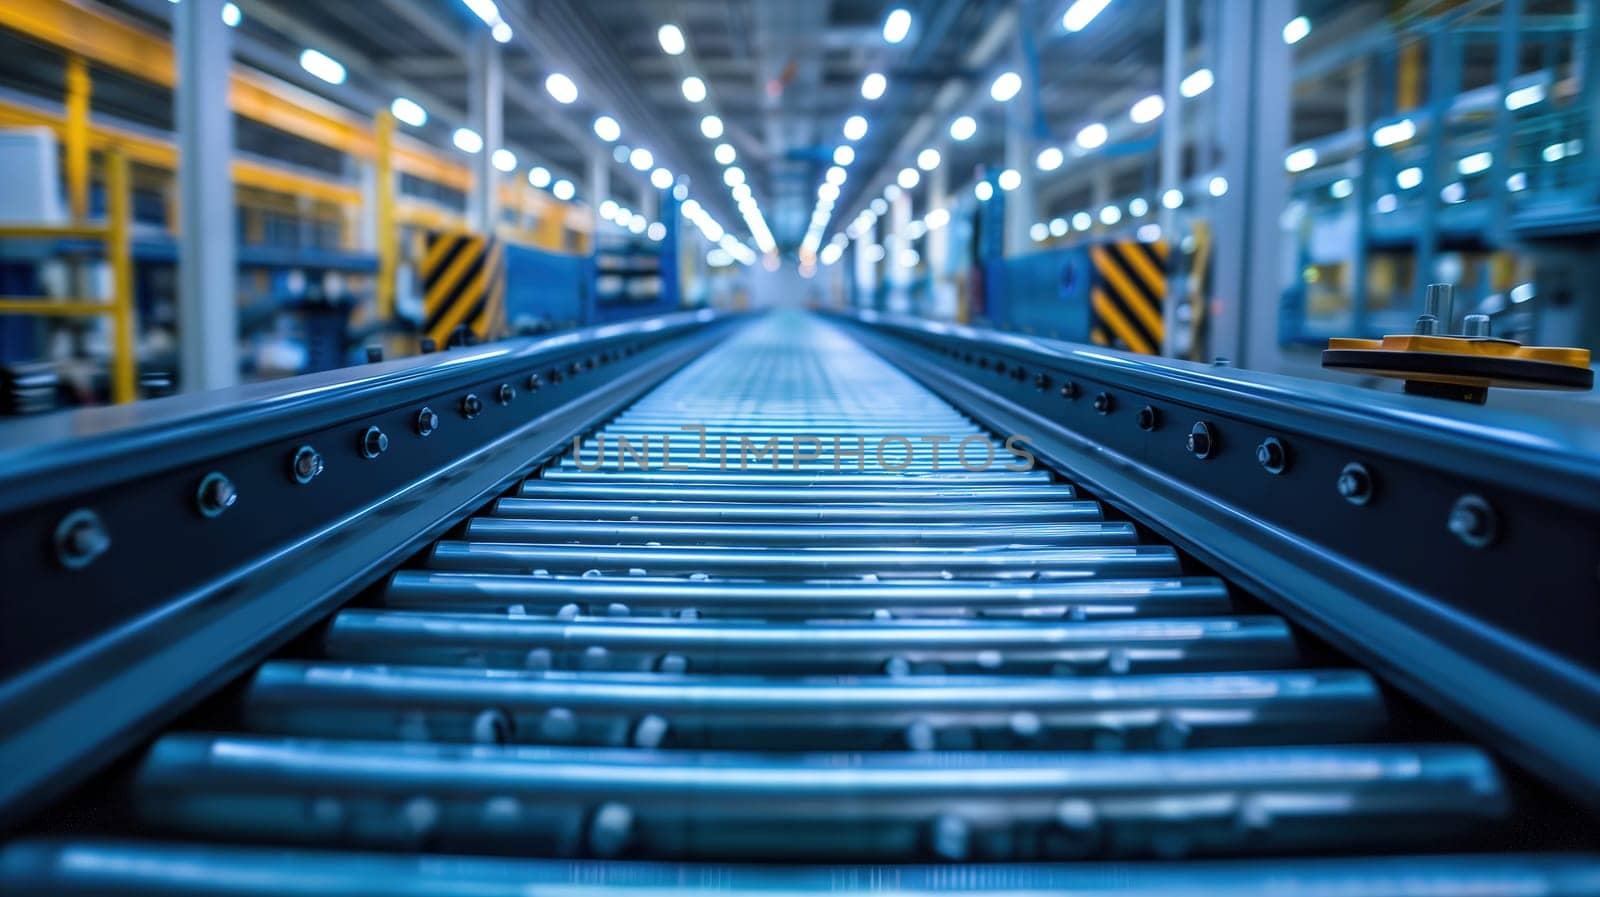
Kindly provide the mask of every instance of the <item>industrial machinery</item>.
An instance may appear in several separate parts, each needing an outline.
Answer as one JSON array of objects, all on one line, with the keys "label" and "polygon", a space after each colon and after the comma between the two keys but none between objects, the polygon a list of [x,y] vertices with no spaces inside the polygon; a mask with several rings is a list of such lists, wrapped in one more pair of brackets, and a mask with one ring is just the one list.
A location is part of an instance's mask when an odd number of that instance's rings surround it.
[{"label": "industrial machinery", "polygon": [[737,892],[1409,895],[1600,893],[1595,817],[1600,804],[1600,472],[1597,434],[1493,410],[884,316],[697,312],[435,354],[230,391],[29,420],[3,430],[0,650],[0,891],[29,894],[460,894]]}]

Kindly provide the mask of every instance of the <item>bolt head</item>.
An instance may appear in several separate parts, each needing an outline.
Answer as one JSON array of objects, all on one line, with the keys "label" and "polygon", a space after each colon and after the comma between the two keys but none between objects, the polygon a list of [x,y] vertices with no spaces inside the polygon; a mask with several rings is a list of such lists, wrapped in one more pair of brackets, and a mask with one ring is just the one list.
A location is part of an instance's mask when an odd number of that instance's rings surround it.
[{"label": "bolt head", "polygon": [[1102,392],[1097,394],[1093,402],[1093,407],[1096,412],[1103,414],[1107,414],[1112,410],[1113,404],[1113,397],[1108,393]]},{"label": "bolt head", "polygon": [[1497,520],[1493,509],[1486,500],[1476,495],[1465,495],[1455,502],[1447,519],[1447,529],[1469,546],[1475,548],[1484,548],[1493,541],[1497,533]]},{"label": "bolt head", "polygon": [[302,484],[309,483],[324,471],[324,460],[320,453],[311,446],[307,445],[297,450],[292,461],[291,472],[295,480]]},{"label": "bolt head", "polygon": [[1060,388],[1059,393],[1062,398],[1067,399],[1076,399],[1079,394],[1079,387],[1075,382],[1067,381]]},{"label": "bolt head", "polygon": [[362,451],[366,458],[376,458],[388,449],[388,436],[379,428],[373,425],[364,433],[362,441]]},{"label": "bolt head", "polygon": [[1215,448],[1215,438],[1209,423],[1200,420],[1194,424],[1185,440],[1186,451],[1198,458],[1205,459],[1212,454]]},{"label": "bolt head", "polygon": [[1259,465],[1269,473],[1276,474],[1283,472],[1286,466],[1287,458],[1286,450],[1281,442],[1275,437],[1268,437],[1256,447],[1256,459]]},{"label": "bolt head", "polygon": [[197,491],[197,504],[202,514],[208,517],[218,516],[236,503],[238,496],[236,488],[229,478],[220,473],[213,472],[203,479]]},{"label": "bolt head", "polygon": [[469,419],[477,417],[483,409],[483,402],[474,394],[469,393],[462,398],[460,407],[462,415]]},{"label": "bolt head", "polygon": [[1148,405],[1142,407],[1137,414],[1136,421],[1137,425],[1141,430],[1152,431],[1157,428],[1158,420],[1158,413],[1153,407]]},{"label": "bolt head", "polygon": [[538,373],[534,373],[527,376],[526,386],[530,392],[539,390],[542,384],[542,379]]},{"label": "bolt head", "polygon": [[515,397],[516,392],[514,387],[508,383],[503,383],[498,388],[496,392],[496,397],[498,402],[503,405],[507,405],[511,403]]},{"label": "bolt head", "polygon": [[415,429],[419,436],[427,437],[438,428],[440,421],[438,414],[425,405],[418,413],[415,424]]},{"label": "bolt head", "polygon": [[1364,505],[1371,500],[1373,492],[1373,481],[1371,475],[1363,465],[1352,462],[1344,467],[1336,482],[1336,488],[1340,495],[1353,504]]}]

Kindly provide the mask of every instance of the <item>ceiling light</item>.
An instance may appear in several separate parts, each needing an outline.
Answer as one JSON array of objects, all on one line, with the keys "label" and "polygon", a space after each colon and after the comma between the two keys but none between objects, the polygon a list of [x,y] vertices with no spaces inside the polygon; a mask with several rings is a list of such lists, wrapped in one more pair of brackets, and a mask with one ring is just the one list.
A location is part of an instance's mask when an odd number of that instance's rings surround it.
[{"label": "ceiling light", "polygon": [[978,181],[974,188],[974,192],[976,197],[979,201],[986,202],[992,198],[993,192],[993,187],[988,180]]},{"label": "ceiling light", "polygon": [[819,200],[828,201],[836,201],[839,194],[839,187],[834,184],[825,182],[819,186],[818,193]]},{"label": "ceiling light", "polygon": [[1372,144],[1377,147],[1385,147],[1411,139],[1416,135],[1415,123],[1410,118],[1404,118],[1397,121],[1383,125],[1375,129],[1372,136]]},{"label": "ceiling light", "polygon": [[894,183],[889,183],[884,190],[883,197],[888,201],[892,202],[900,198],[902,191],[898,184]]},{"label": "ceiling light", "polygon": [[240,9],[235,3],[229,2],[223,4],[221,11],[221,18],[224,24],[229,27],[238,27],[242,20],[242,15]]},{"label": "ceiling light", "polygon": [[1208,184],[1208,192],[1213,197],[1220,197],[1226,194],[1229,186],[1227,179],[1219,175],[1211,178]]},{"label": "ceiling light", "polygon": [[1161,226],[1156,223],[1149,223],[1139,227],[1136,232],[1136,236],[1139,241],[1143,243],[1153,243],[1161,239],[1162,231]]},{"label": "ceiling light", "polygon": [[317,50],[311,49],[305,49],[300,56],[300,65],[307,72],[328,83],[336,85],[342,84],[346,78],[346,71],[343,65],[331,57]]},{"label": "ceiling light", "polygon": [[897,182],[903,189],[909,190],[915,188],[920,181],[920,175],[916,168],[907,167],[903,169],[898,173]]},{"label": "ceiling light", "polygon": [[515,169],[517,160],[515,154],[511,151],[505,148],[501,148],[494,151],[491,158],[493,166],[499,171],[509,173]]},{"label": "ceiling light", "polygon": [[976,120],[972,117],[963,115],[952,121],[949,131],[952,138],[957,141],[966,141],[975,135],[977,128]]},{"label": "ceiling light", "polygon": [[734,166],[726,169],[723,173],[723,178],[727,186],[732,187],[745,183],[746,179],[745,174],[741,168]]},{"label": "ceiling light", "polygon": [[1159,95],[1149,95],[1138,101],[1130,108],[1129,117],[1135,124],[1144,124],[1153,121],[1161,116],[1164,111],[1164,99]]},{"label": "ceiling light", "polygon": [[650,180],[652,185],[659,189],[664,190],[670,188],[673,184],[673,176],[671,172],[664,168],[656,168],[651,174]]},{"label": "ceiling light", "polygon": [[715,159],[719,164],[728,165],[733,163],[737,156],[735,149],[729,143],[721,143],[716,146],[713,154]]},{"label": "ceiling light", "polygon": [[1162,206],[1167,209],[1172,210],[1180,208],[1183,204],[1184,197],[1182,191],[1176,188],[1170,188],[1163,192],[1161,199]]},{"label": "ceiling light", "polygon": [[557,72],[549,75],[545,81],[545,86],[550,95],[560,103],[569,104],[575,102],[578,96],[578,90],[576,84],[565,74]]},{"label": "ceiling light", "polygon": [[544,188],[550,186],[552,179],[552,175],[547,169],[541,166],[535,166],[528,172],[528,180],[531,185],[538,188]]},{"label": "ceiling light", "polygon": [[1121,221],[1122,215],[1120,208],[1113,204],[1108,204],[1101,209],[1099,216],[1101,222],[1107,226],[1113,226]]},{"label": "ceiling light", "polygon": [[1315,166],[1318,160],[1317,151],[1311,147],[1300,147],[1286,154],[1284,163],[1286,171],[1293,173],[1303,172]]},{"label": "ceiling light", "polygon": [[1049,230],[1047,225],[1042,222],[1037,222],[1030,227],[1029,234],[1031,238],[1034,242],[1044,242],[1049,236]]},{"label": "ceiling light", "polygon": [[1134,217],[1141,217],[1147,214],[1149,210],[1149,204],[1147,200],[1141,197],[1135,197],[1128,203],[1129,214]]},{"label": "ceiling light", "polygon": [[1192,98],[1201,95],[1212,87],[1214,83],[1213,73],[1207,68],[1202,68],[1185,77],[1180,84],[1180,94],[1186,98]]},{"label": "ceiling light", "polygon": [[997,182],[1000,189],[1008,192],[1016,189],[1021,186],[1022,178],[1021,173],[1014,169],[1006,169],[1001,172],[997,178]]},{"label": "ceiling light", "polygon": [[912,23],[912,17],[910,12],[903,8],[896,8],[889,13],[884,22],[882,33],[885,41],[890,44],[897,44],[903,41],[909,33]]},{"label": "ceiling light", "polygon": [[491,27],[491,37],[498,43],[504,44],[509,43],[513,36],[513,32],[510,25],[503,21],[494,23]]},{"label": "ceiling light", "polygon": [[480,152],[483,147],[483,141],[480,135],[468,128],[458,128],[453,132],[452,141],[456,147],[466,153],[473,154]]},{"label": "ceiling light", "polygon": [[1060,148],[1051,146],[1040,151],[1036,157],[1036,167],[1042,171],[1053,171],[1059,168],[1064,162],[1064,154]]},{"label": "ceiling light", "polygon": [[1086,126],[1079,131],[1075,139],[1078,146],[1086,150],[1096,149],[1104,144],[1108,138],[1108,129],[1104,124],[1096,122]]},{"label": "ceiling light", "polygon": [[466,6],[487,25],[492,25],[503,20],[497,5],[491,0],[463,0]]},{"label": "ceiling light", "polygon": [[705,82],[697,76],[686,76],[681,83],[682,94],[689,103],[699,103],[705,100],[707,96],[707,90]]},{"label": "ceiling light", "polygon": [[1093,21],[1109,4],[1110,0],[1075,0],[1063,15],[1062,24],[1065,29],[1070,32],[1076,32],[1080,31]]},{"label": "ceiling light", "polygon": [[393,100],[391,104],[391,114],[399,121],[413,127],[421,127],[427,122],[427,113],[421,105],[410,99],[404,97],[400,97]]},{"label": "ceiling light", "polygon": [[997,102],[1007,102],[1014,98],[1020,91],[1022,87],[1022,80],[1016,72],[1008,71],[999,75],[992,83],[990,92],[991,98]]},{"label": "ceiling light", "polygon": [[1455,181],[1445,185],[1440,192],[1441,199],[1445,202],[1451,204],[1456,204],[1465,201],[1466,195],[1466,190],[1464,185],[1459,181]]},{"label": "ceiling light", "polygon": [[610,116],[603,115],[596,118],[593,123],[593,129],[596,135],[606,142],[614,142],[620,139],[621,133],[620,124]]},{"label": "ceiling light", "polygon": [[834,150],[833,159],[836,165],[843,166],[848,166],[854,162],[856,155],[855,150],[850,145],[840,145]]},{"label": "ceiling light", "polygon": [[1089,230],[1092,225],[1093,220],[1087,211],[1079,211],[1073,215],[1071,223],[1074,230],[1081,232]]},{"label": "ceiling light", "polygon": [[663,51],[669,55],[677,56],[683,54],[686,49],[686,42],[682,32],[675,24],[665,24],[658,29],[658,39]]},{"label": "ceiling light", "polygon": [[876,216],[880,216],[884,214],[888,211],[888,204],[883,198],[876,198],[869,204],[870,211]]},{"label": "ceiling light", "polygon": [[1468,155],[1460,159],[1457,166],[1459,172],[1463,175],[1469,175],[1484,172],[1492,166],[1493,156],[1488,150]]},{"label": "ceiling light", "polygon": [[703,135],[708,139],[718,139],[723,135],[724,127],[722,120],[717,115],[706,115],[701,119],[700,128]]},{"label": "ceiling light", "polygon": [[606,220],[612,220],[616,215],[619,208],[618,204],[614,200],[607,199],[600,203],[598,210],[599,215]]},{"label": "ceiling light", "polygon": [[646,235],[650,240],[659,242],[665,238],[666,234],[666,228],[664,224],[660,222],[651,222],[646,229]]},{"label": "ceiling light", "polygon": [[1058,237],[1066,235],[1069,231],[1069,225],[1066,218],[1058,217],[1051,220],[1048,224],[1048,231],[1051,236]]},{"label": "ceiling light", "polygon": [[1515,172],[1507,177],[1506,184],[1508,191],[1513,192],[1520,192],[1526,189],[1527,184],[1527,180],[1525,172]]},{"label": "ceiling light", "polygon": [[629,157],[630,164],[637,170],[642,171],[648,171],[653,167],[654,163],[653,154],[648,149],[640,147],[632,150]]},{"label": "ceiling light", "polygon": [[1348,178],[1342,178],[1332,183],[1329,188],[1329,192],[1332,197],[1340,199],[1349,197],[1354,193],[1354,184],[1352,179]]},{"label": "ceiling light", "polygon": [[864,77],[860,89],[862,96],[869,101],[878,99],[885,93],[887,85],[887,78],[880,72],[871,72]]},{"label": "ceiling light", "polygon": [[846,119],[843,128],[843,134],[849,141],[858,141],[864,137],[868,129],[868,120],[862,115],[853,115]]},{"label": "ceiling light", "polygon": [[926,227],[930,230],[938,229],[943,227],[949,223],[950,215],[947,209],[943,208],[937,208],[927,213],[924,220]]},{"label": "ceiling light", "polygon": [[1380,213],[1385,214],[1394,212],[1398,206],[1398,202],[1397,197],[1393,194],[1385,194],[1377,199],[1374,205],[1376,210]]},{"label": "ceiling light", "polygon": [[931,171],[937,168],[941,161],[941,156],[938,150],[930,147],[923,150],[917,156],[916,163],[919,168],[925,171]]},{"label": "ceiling light", "polygon": [[826,182],[838,185],[843,184],[847,178],[847,173],[845,169],[838,166],[831,166],[825,174]]},{"label": "ceiling light", "polygon": [[1546,97],[1546,89],[1541,81],[1530,85],[1510,91],[1505,98],[1505,105],[1508,110],[1517,110],[1540,102]]},{"label": "ceiling light", "polygon": [[1396,175],[1396,183],[1402,189],[1412,189],[1421,185],[1423,178],[1422,168],[1413,166],[1400,170]]},{"label": "ceiling light", "polygon": [[637,215],[630,219],[628,227],[629,231],[635,234],[643,234],[647,228],[647,221],[643,216]]},{"label": "ceiling light", "polygon": [[1311,31],[1311,24],[1308,18],[1302,15],[1291,19],[1282,30],[1282,36],[1285,43],[1292,45],[1307,37]]},{"label": "ceiling light", "polygon": [[570,201],[575,195],[575,188],[572,182],[566,179],[556,180],[552,188],[553,195],[558,199],[564,201]]}]

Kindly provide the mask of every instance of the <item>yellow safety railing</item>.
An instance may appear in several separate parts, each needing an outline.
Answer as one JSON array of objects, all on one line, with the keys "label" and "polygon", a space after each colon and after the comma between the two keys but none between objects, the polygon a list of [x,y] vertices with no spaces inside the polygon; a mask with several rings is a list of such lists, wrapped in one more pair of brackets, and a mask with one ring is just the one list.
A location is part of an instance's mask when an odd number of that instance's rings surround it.
[{"label": "yellow safety railing", "polygon": [[134,345],[133,273],[130,236],[131,202],[127,159],[118,152],[106,157],[107,216],[105,222],[97,224],[80,221],[63,225],[27,224],[0,224],[0,239],[85,239],[102,241],[112,274],[110,302],[81,297],[58,299],[45,297],[0,295],[0,313],[46,316],[110,316],[113,324],[113,347],[111,359],[112,400],[120,404],[136,399],[136,363]]}]

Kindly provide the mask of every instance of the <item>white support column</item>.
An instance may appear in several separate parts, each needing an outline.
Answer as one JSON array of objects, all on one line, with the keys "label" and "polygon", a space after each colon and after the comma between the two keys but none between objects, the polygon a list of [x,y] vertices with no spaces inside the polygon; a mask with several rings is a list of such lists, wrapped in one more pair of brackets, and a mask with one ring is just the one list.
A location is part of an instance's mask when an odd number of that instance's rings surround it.
[{"label": "white support column", "polygon": [[487,29],[475,29],[477,45],[469,60],[468,110],[471,127],[482,136],[483,150],[473,158],[473,189],[469,199],[468,217],[472,228],[484,234],[494,234],[499,220],[499,191],[500,172],[492,164],[493,152],[504,145],[503,126],[503,76],[500,44],[492,40]]},{"label": "white support column", "polygon": [[874,242],[871,228],[867,228],[862,236],[852,241],[852,253],[855,270],[855,281],[856,293],[853,304],[862,308],[870,308],[876,285],[875,266],[872,260]]},{"label": "white support column", "polygon": [[911,248],[908,232],[912,210],[910,191],[899,190],[889,204],[888,221],[888,237],[886,241],[887,265],[889,291],[886,298],[887,311],[905,315],[911,311],[910,296],[914,269],[905,263],[906,251]]},{"label": "white support column", "polygon": [[230,162],[234,147],[232,114],[227,101],[231,59],[231,30],[221,20],[222,0],[188,0],[173,8],[178,85],[174,96],[180,163],[178,172],[180,245],[178,295],[180,382],[184,392],[228,387],[238,381],[239,357],[236,301],[235,208]]},{"label": "white support column", "polygon": [[[929,229],[924,238],[930,285],[928,307],[921,310],[924,315],[939,320],[953,320],[956,309],[956,291],[950,276],[949,224],[943,227]],[[948,165],[941,164],[928,174],[928,207],[923,217],[935,209],[948,208],[951,204],[948,187]]]},{"label": "white support column", "polygon": [[[1161,210],[1159,219],[1162,237],[1174,248],[1178,244],[1177,210],[1167,209],[1163,200],[1167,190],[1180,187],[1182,179],[1183,138],[1180,87],[1184,66],[1186,29],[1185,14],[1185,0],[1169,0],[1165,3],[1163,90],[1164,109],[1161,122],[1160,163],[1160,189],[1156,198]],[[1178,310],[1184,297],[1172,289],[1172,279],[1169,275],[1169,292],[1163,307],[1164,335],[1161,354],[1171,357],[1177,355]],[[1177,259],[1177,253],[1170,251],[1168,259]]]},{"label": "white support column", "polygon": [[[1038,86],[1025,81],[1021,91],[1005,107],[1005,132],[1004,153],[1005,167],[1021,174],[1021,186],[1004,194],[1004,232],[1003,251],[1007,258],[1032,252],[1029,230],[1035,219],[1035,173],[1033,163],[1033,129],[1031,96]],[[1012,57],[1015,63],[1015,71],[1029,79],[1029,68],[1024,62],[1019,35]]]},{"label": "white support column", "polygon": [[608,154],[604,152],[591,152],[588,157],[588,206],[593,210],[595,231],[597,238],[604,220],[599,217],[599,206],[610,197],[610,168]]},{"label": "white support column", "polygon": [[1287,179],[1282,160],[1287,147],[1290,103],[1290,50],[1282,39],[1282,29],[1295,13],[1295,0],[1230,0],[1218,4],[1221,18],[1217,25],[1219,70],[1216,77],[1219,133],[1229,136],[1221,171],[1228,184],[1227,193],[1215,201],[1215,292],[1211,325],[1211,355],[1229,358],[1236,366],[1270,370],[1279,368],[1278,317],[1282,287],[1279,218],[1287,197]]}]

